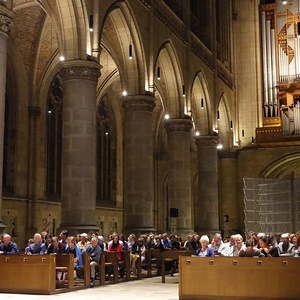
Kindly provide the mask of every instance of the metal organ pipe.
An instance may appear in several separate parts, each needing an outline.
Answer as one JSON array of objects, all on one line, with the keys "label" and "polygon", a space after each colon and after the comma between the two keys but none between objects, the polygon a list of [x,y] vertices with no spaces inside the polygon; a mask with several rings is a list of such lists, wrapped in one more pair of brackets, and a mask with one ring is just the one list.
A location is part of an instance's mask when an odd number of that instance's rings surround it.
[{"label": "metal organ pipe", "polygon": [[295,135],[300,135],[300,102],[298,101],[294,107],[294,123],[295,131]]},{"label": "metal organ pipe", "polygon": [[272,58],[271,39],[271,33],[270,31],[271,27],[271,23],[268,19],[266,22],[266,32],[267,50],[267,61],[268,79],[268,102],[270,111],[269,112],[269,117],[272,110],[273,102],[272,83]]},{"label": "metal organ pipe", "polygon": [[268,116],[268,77],[267,58],[266,37],[266,20],[265,11],[262,11],[262,37],[263,55],[263,62],[264,80],[264,100],[265,116]]},{"label": "metal organ pipe", "polygon": [[275,30],[273,29],[271,29],[271,44],[272,62],[272,76],[273,102],[273,106],[271,112],[271,116],[278,116],[277,101],[277,87],[276,89],[277,81],[276,60],[275,47],[276,46],[275,39]]}]

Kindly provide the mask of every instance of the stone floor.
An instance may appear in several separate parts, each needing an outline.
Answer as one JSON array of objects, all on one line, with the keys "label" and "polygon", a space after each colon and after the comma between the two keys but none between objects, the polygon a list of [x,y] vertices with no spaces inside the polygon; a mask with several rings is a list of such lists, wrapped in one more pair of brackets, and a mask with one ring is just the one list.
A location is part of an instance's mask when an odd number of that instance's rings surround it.
[{"label": "stone floor", "polygon": [[0,299],[13,300],[50,300],[54,299],[63,300],[99,300],[99,299],[116,300],[178,300],[178,276],[173,277],[167,276],[165,285],[161,283],[161,277],[157,277],[153,278],[127,282],[114,285],[109,285],[102,287],[97,287],[68,293],[64,293],[56,295],[47,296],[15,294],[0,294]]}]

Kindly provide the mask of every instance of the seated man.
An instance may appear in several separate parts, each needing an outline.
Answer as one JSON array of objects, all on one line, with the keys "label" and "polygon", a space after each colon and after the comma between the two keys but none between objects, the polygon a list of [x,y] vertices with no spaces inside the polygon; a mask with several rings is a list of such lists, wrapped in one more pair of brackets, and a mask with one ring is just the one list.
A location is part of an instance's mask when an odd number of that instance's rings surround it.
[{"label": "seated man", "polygon": [[213,238],[211,244],[208,246],[214,250],[214,255],[216,256],[220,256],[222,251],[225,249],[226,245],[223,243],[221,234],[220,233],[216,233]]},{"label": "seated man", "polygon": [[84,251],[89,244],[88,238],[88,234],[84,233],[83,232],[80,236],[80,240],[77,244],[81,252],[85,252]]},{"label": "seated man", "polygon": [[294,252],[293,245],[291,242],[290,244],[289,235],[290,234],[286,233],[281,235],[281,242],[278,244],[279,256],[294,256]]},{"label": "seated man", "polygon": [[64,250],[58,240],[58,237],[52,237],[51,239],[51,243],[48,245],[47,250],[47,254],[58,254],[63,253]]},{"label": "seated man", "polygon": [[90,244],[85,248],[84,253],[90,254],[90,259],[91,277],[91,287],[94,287],[95,280],[96,274],[96,266],[100,265],[99,264],[100,258],[102,251],[102,250],[98,244],[98,239],[97,237],[93,237],[91,240],[91,244]]},{"label": "seated man", "polygon": [[36,233],[33,238],[33,243],[26,247],[25,250],[25,254],[30,255],[38,254],[42,255],[46,254],[46,246],[43,242],[42,244],[42,238],[40,234],[38,233]]},{"label": "seated man", "polygon": [[2,238],[2,242],[0,242],[0,254],[10,255],[13,254],[17,254],[18,252],[17,245],[13,242],[11,240],[11,236],[8,234],[4,234]]}]

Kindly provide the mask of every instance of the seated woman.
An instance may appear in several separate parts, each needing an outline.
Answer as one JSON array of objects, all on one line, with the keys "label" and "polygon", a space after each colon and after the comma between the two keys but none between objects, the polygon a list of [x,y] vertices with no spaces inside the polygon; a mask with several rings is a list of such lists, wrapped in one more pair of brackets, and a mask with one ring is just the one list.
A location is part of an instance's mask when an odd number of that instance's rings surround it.
[{"label": "seated woman", "polygon": [[143,263],[145,259],[145,253],[146,249],[143,238],[139,238],[138,241],[134,241],[131,246],[131,255],[130,253],[131,259],[131,268],[134,275],[137,275],[137,272],[136,263],[139,258],[141,258],[141,263]]},{"label": "seated woman", "polygon": [[[113,236],[113,238],[112,243],[109,244],[107,252],[110,253],[116,253],[118,261],[122,261],[124,259],[123,256],[123,246],[120,242],[119,237],[117,234]],[[123,277],[125,272],[124,267],[124,265],[121,265],[119,268],[120,276]],[[108,270],[109,275],[110,275],[112,270]]]},{"label": "seated woman", "polygon": [[247,249],[246,248],[246,247],[244,243],[243,242],[243,238],[240,234],[236,234],[238,235],[235,235],[235,244],[233,250],[233,256],[239,256],[240,252]]},{"label": "seated woman", "polygon": [[209,243],[209,237],[206,235],[202,235],[200,239],[200,246],[198,250],[196,250],[196,256],[203,257],[209,257],[214,256],[214,250],[212,248],[208,247]]},{"label": "seated woman", "polygon": [[293,245],[294,256],[296,257],[300,257],[300,234],[296,235],[298,234],[294,235],[291,239],[291,241]]},{"label": "seated woman", "polygon": [[260,256],[265,257],[279,257],[279,252],[277,247],[275,247],[273,241],[271,237],[267,236],[264,237],[259,239],[259,246]]}]

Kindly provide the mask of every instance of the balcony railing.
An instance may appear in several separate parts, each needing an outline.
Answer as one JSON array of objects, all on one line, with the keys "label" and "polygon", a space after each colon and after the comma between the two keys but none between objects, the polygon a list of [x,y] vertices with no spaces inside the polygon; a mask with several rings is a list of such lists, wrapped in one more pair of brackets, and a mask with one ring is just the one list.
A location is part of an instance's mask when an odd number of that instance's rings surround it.
[{"label": "balcony railing", "polygon": [[285,135],[283,128],[281,126],[279,127],[266,127],[256,128],[256,142],[257,144],[264,143],[274,143],[289,142],[300,141],[300,135],[290,134],[292,135]]}]

